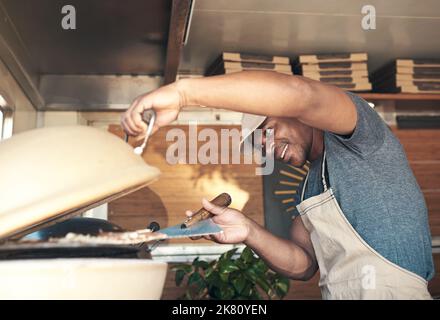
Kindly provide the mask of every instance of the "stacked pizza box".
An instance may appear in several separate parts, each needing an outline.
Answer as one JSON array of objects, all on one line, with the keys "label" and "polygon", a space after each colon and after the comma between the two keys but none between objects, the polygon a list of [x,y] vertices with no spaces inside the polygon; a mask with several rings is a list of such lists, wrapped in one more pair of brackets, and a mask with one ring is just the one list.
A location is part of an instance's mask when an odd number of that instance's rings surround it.
[{"label": "stacked pizza box", "polygon": [[417,59],[397,59],[391,63],[386,65],[373,73],[373,82],[375,91],[380,92],[387,92],[396,93],[400,92],[405,93],[425,93],[440,94],[440,59],[435,60]]},{"label": "stacked pizza box", "polygon": [[336,54],[301,55],[300,55],[296,61],[294,70],[296,74],[300,74],[308,78],[334,85],[349,91],[370,91],[372,87],[368,77],[368,70],[367,63],[368,57],[366,53],[340,53]]},{"label": "stacked pizza box", "polygon": [[176,80],[186,79],[195,78],[200,78],[204,76],[203,74],[191,73],[193,72],[185,71],[179,71],[179,72],[176,76]]},{"label": "stacked pizza box", "polygon": [[225,74],[248,70],[256,70],[275,71],[277,72],[291,75],[292,71],[289,58],[284,56],[268,56],[262,55],[241,53],[223,52],[211,65],[207,70],[206,75],[214,75]]}]

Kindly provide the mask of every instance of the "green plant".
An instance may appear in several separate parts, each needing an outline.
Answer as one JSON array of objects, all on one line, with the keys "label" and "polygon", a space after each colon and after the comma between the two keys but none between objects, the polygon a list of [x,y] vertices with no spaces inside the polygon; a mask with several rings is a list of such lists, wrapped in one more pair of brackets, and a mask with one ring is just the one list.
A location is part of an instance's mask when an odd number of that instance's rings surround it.
[{"label": "green plant", "polygon": [[281,299],[285,296],[289,289],[289,280],[274,272],[269,269],[262,259],[256,257],[250,248],[246,247],[238,258],[234,260],[233,256],[237,248],[228,251],[221,255],[219,259],[208,262],[196,258],[191,264],[182,264],[176,265],[173,269],[175,272],[175,281],[177,286],[183,285],[185,277],[187,289],[182,299],[263,299],[261,293],[265,293],[269,299]]}]

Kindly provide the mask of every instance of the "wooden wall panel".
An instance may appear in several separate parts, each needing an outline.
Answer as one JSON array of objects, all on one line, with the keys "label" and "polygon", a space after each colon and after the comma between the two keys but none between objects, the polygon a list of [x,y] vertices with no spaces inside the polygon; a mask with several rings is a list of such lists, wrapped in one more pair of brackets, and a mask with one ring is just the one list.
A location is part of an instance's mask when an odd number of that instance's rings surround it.
[{"label": "wooden wall panel", "polygon": [[440,236],[440,191],[425,191],[424,194],[428,209],[429,217],[429,221],[432,235],[435,236]]},{"label": "wooden wall panel", "polygon": [[428,190],[440,190],[440,161],[429,161],[424,162],[418,161],[411,161],[410,165],[419,184],[421,189],[425,191]]},{"label": "wooden wall panel", "polygon": [[[427,204],[429,217],[429,222],[432,236],[440,236],[440,130],[436,129],[402,129],[392,128],[392,130],[399,139],[403,146],[407,155],[410,165],[423,192]],[[436,274],[429,284],[429,290],[432,296],[436,297],[440,297],[440,254],[434,254],[434,261],[436,269]]]},{"label": "wooden wall panel", "polygon": [[398,129],[393,126],[392,130],[399,139],[403,146],[407,155],[410,165],[421,188],[424,194],[428,209],[431,232],[433,236],[440,236],[440,130],[436,129]]},{"label": "wooden wall panel", "polygon": [[429,282],[428,287],[430,294],[435,298],[440,299],[440,254],[434,254],[434,262],[436,273],[434,278]]},{"label": "wooden wall panel", "polygon": [[165,283],[161,299],[164,300],[173,300],[178,299],[184,295],[186,289],[182,286],[178,287],[175,284],[175,272],[170,270],[173,266],[171,263],[168,268],[168,272],[167,274]]},{"label": "wooden wall panel", "polygon": [[319,271],[313,278],[307,281],[300,281],[290,280],[290,289],[288,293],[284,299],[289,300],[307,299],[314,300],[321,299],[321,294],[319,286]]},{"label": "wooden wall panel", "polygon": [[[263,210],[262,177],[255,174],[256,165],[244,164],[209,164],[205,165],[197,164],[168,164],[165,158],[167,149],[174,141],[166,142],[166,135],[169,129],[181,129],[188,136],[188,126],[179,125],[162,128],[149,140],[148,147],[144,154],[144,158],[147,163],[160,169],[162,173],[161,177],[149,187],[109,203],[109,220],[129,230],[144,228],[152,221],[158,222],[162,227],[174,225],[182,222],[185,218],[185,210],[198,210],[201,206],[201,200],[204,196],[209,199],[222,192],[227,192],[231,194],[233,201],[231,207],[239,209],[259,223],[264,224]],[[116,125],[110,125],[108,130],[122,138],[123,134],[121,127]],[[236,126],[209,126],[219,133],[222,128],[231,129],[240,129]],[[172,240],[172,242],[191,242],[190,239]],[[207,126],[198,126],[199,131],[209,127]],[[232,141],[230,141],[231,148],[238,148],[238,145],[232,145]],[[200,141],[199,147],[205,143]]]},{"label": "wooden wall panel", "polygon": [[440,130],[436,129],[398,129],[393,126],[392,130],[399,139],[404,147],[407,154],[409,160],[412,161],[440,160]]}]

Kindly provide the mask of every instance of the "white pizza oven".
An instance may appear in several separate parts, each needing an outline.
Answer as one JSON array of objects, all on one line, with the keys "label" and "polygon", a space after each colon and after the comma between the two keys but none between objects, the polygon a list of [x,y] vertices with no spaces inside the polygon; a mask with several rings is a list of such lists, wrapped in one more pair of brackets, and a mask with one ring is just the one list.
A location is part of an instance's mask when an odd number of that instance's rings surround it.
[{"label": "white pizza oven", "polygon": [[[71,126],[36,129],[15,135],[0,144],[0,299],[160,299],[167,271],[167,263],[152,260],[143,246],[68,243],[52,243],[44,239],[23,241],[23,236],[30,233],[38,234],[38,230],[49,230],[60,226],[74,228],[76,223],[72,218],[93,207],[147,186],[159,176],[159,170],[146,164],[142,157],[135,154],[132,147],[121,139],[105,131],[83,126]],[[100,229],[107,228],[115,232],[116,226],[105,226]]]}]

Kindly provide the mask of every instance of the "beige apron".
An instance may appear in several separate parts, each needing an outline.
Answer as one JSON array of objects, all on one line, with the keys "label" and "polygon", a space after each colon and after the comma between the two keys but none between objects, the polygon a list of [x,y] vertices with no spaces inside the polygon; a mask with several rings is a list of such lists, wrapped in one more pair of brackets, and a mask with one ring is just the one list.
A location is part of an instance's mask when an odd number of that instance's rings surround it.
[{"label": "beige apron", "polygon": [[320,286],[323,299],[432,299],[427,289],[427,281],[418,275],[407,270],[393,263],[382,256],[366,243],[350,224],[343,213],[335,197],[331,188],[327,188],[325,177],[325,151],[324,153],[321,173],[324,189],[323,193],[304,200],[304,192],[307,184],[308,176],[305,181],[301,197],[301,202],[297,207],[306,228],[310,234],[320,271]]}]

